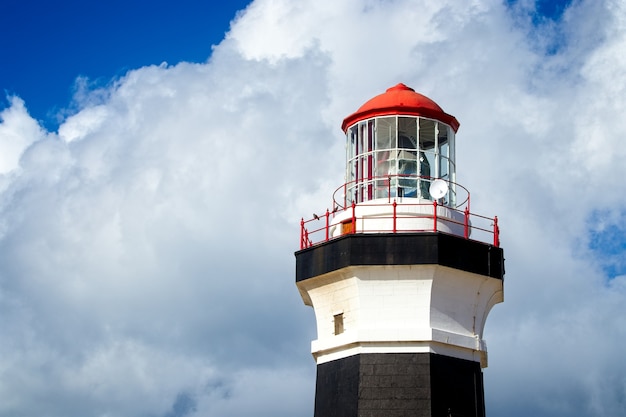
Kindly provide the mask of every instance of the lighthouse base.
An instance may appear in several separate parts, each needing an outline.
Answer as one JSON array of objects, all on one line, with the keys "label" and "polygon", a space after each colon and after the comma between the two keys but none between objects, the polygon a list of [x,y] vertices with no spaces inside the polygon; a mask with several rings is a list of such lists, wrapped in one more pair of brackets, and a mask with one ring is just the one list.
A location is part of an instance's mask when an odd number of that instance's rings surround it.
[{"label": "lighthouse base", "polygon": [[429,353],[369,353],[355,355],[318,365],[314,417],[461,417],[485,417],[482,369],[478,362]]}]

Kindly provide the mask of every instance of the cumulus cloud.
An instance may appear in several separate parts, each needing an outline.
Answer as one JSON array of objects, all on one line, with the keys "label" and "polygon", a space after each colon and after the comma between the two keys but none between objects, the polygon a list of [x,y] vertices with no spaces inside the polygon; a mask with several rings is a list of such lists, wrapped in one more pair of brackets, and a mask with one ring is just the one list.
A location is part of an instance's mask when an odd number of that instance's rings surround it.
[{"label": "cumulus cloud", "polygon": [[19,159],[22,154],[29,145],[45,137],[45,133],[38,123],[29,116],[23,100],[14,96],[9,98],[10,106],[0,112],[0,174],[6,174],[16,169],[19,165]]},{"label": "cumulus cloud", "polygon": [[293,282],[299,218],[328,207],[333,190],[342,183],[344,158],[340,121],[374,95],[401,81],[432,98],[461,122],[457,149],[458,180],[472,192],[473,211],[499,216],[507,265],[504,303],[493,310],[486,326],[490,363],[485,375],[488,414],[509,416],[624,415],[626,398],[626,370],[620,349],[626,342],[624,269],[605,267],[623,253],[623,237],[615,234],[608,254],[606,232],[620,229],[626,206],[622,138],[625,131],[624,111],[626,23],[624,5],[614,0],[576,2],[538,38],[528,5],[512,9],[495,0],[452,1],[316,1],[256,0],[234,20],[230,32],[205,63],[162,64],[135,69],[98,90],[79,89],[75,112],[54,132],[46,132],[28,115],[24,102],[13,97],[0,117],[0,416],[26,415],[75,416],[123,415],[128,416],[311,416],[316,372],[308,344],[315,336],[313,312],[303,306]]}]

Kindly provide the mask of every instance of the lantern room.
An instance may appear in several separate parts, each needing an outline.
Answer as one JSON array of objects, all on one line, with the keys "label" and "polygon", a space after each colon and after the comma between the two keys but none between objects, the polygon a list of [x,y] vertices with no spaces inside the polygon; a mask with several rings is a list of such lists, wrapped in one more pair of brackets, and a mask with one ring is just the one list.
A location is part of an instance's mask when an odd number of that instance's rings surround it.
[{"label": "lantern room", "polygon": [[332,210],[313,215],[313,219],[301,222],[301,249],[348,234],[361,233],[400,233],[441,232],[481,240],[493,240],[495,246],[499,245],[497,219],[470,213],[470,192],[456,181],[455,137],[460,124],[455,117],[444,112],[437,103],[404,84],[400,83],[367,101],[357,111],[345,118],[341,127],[346,136],[346,161],[345,182],[333,193]]},{"label": "lantern room", "polygon": [[[344,120],[342,127],[347,136],[346,153],[346,168],[345,204],[360,203],[382,198],[416,198],[430,201],[437,199],[441,205],[455,207],[457,201],[455,179],[455,134],[459,124],[453,116],[447,114],[433,101],[403,84],[398,84],[368,101],[355,112]],[[440,179],[436,197],[430,193],[434,179]]]}]

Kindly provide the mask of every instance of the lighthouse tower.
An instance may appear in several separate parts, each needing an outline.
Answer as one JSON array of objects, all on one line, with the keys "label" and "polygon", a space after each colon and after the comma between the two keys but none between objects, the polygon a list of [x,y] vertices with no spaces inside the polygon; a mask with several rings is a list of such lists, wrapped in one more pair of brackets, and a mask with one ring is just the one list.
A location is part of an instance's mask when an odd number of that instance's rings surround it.
[{"label": "lighthouse tower", "polygon": [[482,369],[487,366],[487,350],[482,331],[488,314],[494,305],[503,301],[504,263],[497,220],[470,212],[470,193],[456,181],[455,136],[460,124],[433,101],[403,84],[398,84],[368,101],[343,121],[342,128],[346,135],[346,182],[335,191],[331,207],[301,222],[300,250],[296,252],[296,283],[304,303],[314,308],[317,326],[317,339],[312,342],[312,353],[318,365],[314,417],[395,417],[448,416],[481,417],[485,415]]}]

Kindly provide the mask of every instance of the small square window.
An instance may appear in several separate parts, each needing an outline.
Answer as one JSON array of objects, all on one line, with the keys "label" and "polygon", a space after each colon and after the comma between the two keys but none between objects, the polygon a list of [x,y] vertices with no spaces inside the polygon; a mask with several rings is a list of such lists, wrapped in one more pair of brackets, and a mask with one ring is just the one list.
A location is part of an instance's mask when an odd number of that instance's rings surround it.
[{"label": "small square window", "polygon": [[343,313],[338,313],[340,314],[336,314],[333,316],[334,320],[334,334],[336,335],[340,334],[344,332],[344,326]]}]

